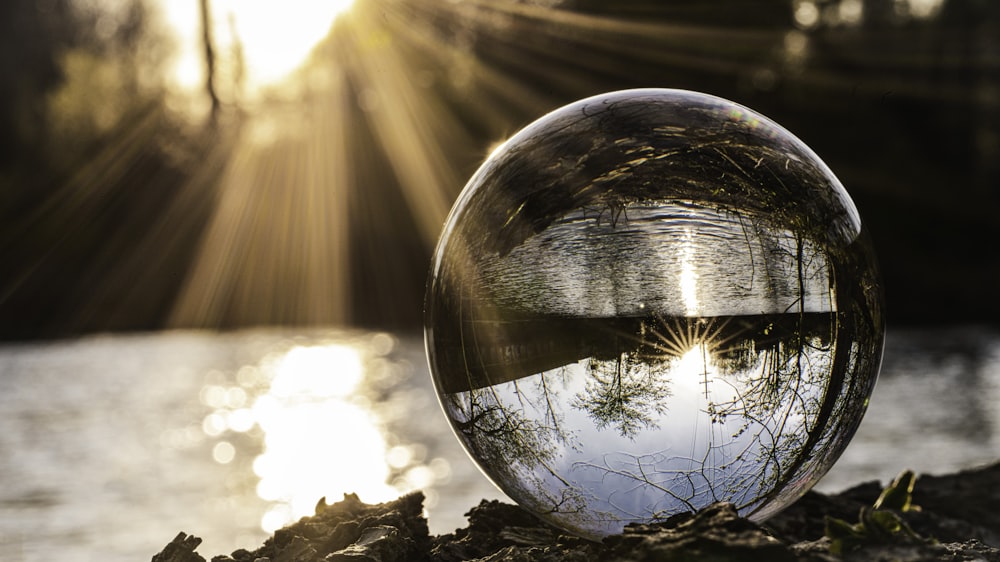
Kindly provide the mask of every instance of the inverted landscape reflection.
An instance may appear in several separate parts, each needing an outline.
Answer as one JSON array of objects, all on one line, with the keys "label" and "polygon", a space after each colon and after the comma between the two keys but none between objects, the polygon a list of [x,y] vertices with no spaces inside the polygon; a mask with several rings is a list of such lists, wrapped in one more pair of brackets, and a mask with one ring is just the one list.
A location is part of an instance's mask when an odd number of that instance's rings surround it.
[{"label": "inverted landscape reflection", "polygon": [[[630,337],[635,332],[598,326],[578,361],[534,375],[443,397],[443,404],[459,434],[490,476],[500,481],[504,490],[568,527],[596,538],[619,531],[626,523],[661,519],[717,501],[731,501],[744,513],[753,514],[774,497],[798,496],[811,483],[809,475],[832,464],[831,451],[840,451],[867,403],[864,395],[869,379],[851,372],[841,394],[830,400],[828,383],[836,367],[835,314],[809,314],[684,320],[648,319],[639,324],[646,338]],[[856,364],[868,365],[872,357],[853,357]],[[601,336],[611,341],[603,345],[595,344]]]}]

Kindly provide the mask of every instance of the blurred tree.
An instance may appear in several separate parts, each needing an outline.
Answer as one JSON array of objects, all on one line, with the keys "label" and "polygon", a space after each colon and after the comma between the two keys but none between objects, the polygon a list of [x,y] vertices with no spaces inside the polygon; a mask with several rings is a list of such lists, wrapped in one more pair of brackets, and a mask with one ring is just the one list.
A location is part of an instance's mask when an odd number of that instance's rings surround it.
[{"label": "blurred tree", "polygon": [[186,267],[212,202],[211,177],[222,165],[214,161],[212,147],[225,148],[213,132],[189,127],[165,108],[165,43],[144,0],[133,0],[115,5],[65,0],[18,2],[3,3],[0,25],[10,28],[2,37],[7,46],[0,50],[0,71],[13,79],[0,81],[0,140],[4,148],[0,163],[0,256],[6,272],[0,279],[0,337],[50,336],[90,330],[150,328],[160,325]]},{"label": "blurred tree", "polygon": [[[782,124],[815,149],[846,184],[872,231],[883,267],[893,321],[994,320],[1000,316],[1000,300],[984,298],[1000,281],[994,241],[1000,238],[1000,158],[1000,4],[989,0],[619,0],[500,0],[482,3],[441,0],[359,0],[348,16],[337,19],[330,36],[280,103],[244,89],[240,30],[216,27],[223,49],[204,41],[204,63],[217,62],[213,85],[219,114],[258,116],[254,144],[272,133],[294,133],[277,115],[308,116],[307,108],[337,108],[337,122],[346,135],[336,164],[350,168],[346,185],[329,186],[313,172],[283,161],[283,166],[318,186],[346,209],[349,322],[376,326],[417,327],[430,247],[449,204],[492,145],[546,111],[591,94],[630,87],[673,87],[707,91],[750,106]],[[44,336],[92,330],[160,327],[189,269],[220,187],[216,182],[241,119],[226,119],[214,131],[175,114],[165,86],[169,41],[157,26],[151,0],[9,0],[0,4],[0,264],[0,337]],[[295,151],[273,134],[274,155]],[[328,160],[332,146],[318,141],[310,148]],[[321,85],[341,79],[336,101]],[[293,92],[308,92],[315,102],[304,103]],[[211,103],[212,90],[195,94]]]},{"label": "blurred tree", "polygon": [[206,71],[206,90],[211,103],[210,114],[210,118],[213,123],[217,120],[220,108],[220,101],[216,92],[215,79],[215,51],[212,32],[213,24],[211,17],[211,11],[209,0],[199,0],[200,14],[202,34],[202,39]]},{"label": "blurred tree", "polygon": [[[43,136],[46,110],[45,95],[62,82],[63,74],[58,58],[62,52],[77,42],[67,15],[69,0],[10,0],[0,4],[0,37],[3,37],[4,48],[0,49],[0,76],[6,77],[0,83],[0,170],[6,175],[16,175],[17,164],[40,158],[39,147]],[[12,190],[5,187],[2,192],[3,209],[9,209],[14,200]]]}]

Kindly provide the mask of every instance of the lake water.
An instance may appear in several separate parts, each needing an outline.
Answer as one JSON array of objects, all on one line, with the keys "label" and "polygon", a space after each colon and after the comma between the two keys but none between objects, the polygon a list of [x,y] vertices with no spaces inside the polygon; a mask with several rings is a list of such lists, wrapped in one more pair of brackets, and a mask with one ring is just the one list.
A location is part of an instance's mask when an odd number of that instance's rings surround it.
[{"label": "lake water", "polygon": [[[484,251],[476,253],[481,280],[496,306],[556,316],[612,317],[645,315],[652,311],[667,316],[714,316],[780,313],[800,309],[809,312],[833,310],[829,255],[807,239],[798,238],[790,230],[755,223],[739,214],[689,202],[672,201],[628,206],[627,219],[601,221],[592,210],[574,210],[514,248],[509,254],[500,256]],[[698,271],[713,273],[699,276]]]},{"label": "lake water", "polygon": [[[0,558],[7,560],[147,560],[181,530],[204,538],[198,552],[207,557],[241,548],[255,549],[271,530],[311,511],[321,495],[333,501],[352,491],[368,502],[387,500],[413,489],[423,489],[432,533],[445,533],[465,524],[463,513],[480,499],[502,497],[469,461],[451,433],[433,394],[420,336],[337,330],[256,330],[225,333],[189,332],[99,336],[41,343],[0,345]],[[835,491],[867,479],[887,480],[906,467],[925,473],[941,473],[1000,460],[1000,331],[994,328],[969,327],[933,330],[889,330],[883,369],[868,413],[854,441],[818,489]]]}]

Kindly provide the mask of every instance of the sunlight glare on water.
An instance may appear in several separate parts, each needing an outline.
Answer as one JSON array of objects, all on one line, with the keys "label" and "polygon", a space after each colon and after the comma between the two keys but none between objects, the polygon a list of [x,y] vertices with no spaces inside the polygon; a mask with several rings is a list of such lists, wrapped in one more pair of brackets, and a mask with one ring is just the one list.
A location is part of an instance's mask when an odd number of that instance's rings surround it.
[{"label": "sunlight glare on water", "polygon": [[697,287],[698,275],[695,268],[694,261],[693,232],[689,229],[685,230],[680,258],[681,260],[679,278],[679,284],[682,298],[686,314],[690,316],[694,316],[698,314],[699,305],[697,295]]},{"label": "sunlight glare on water", "polygon": [[[263,432],[263,451],[253,462],[253,471],[259,479],[256,489],[258,497],[271,504],[260,520],[262,529],[271,532],[303,516],[312,514],[317,501],[323,496],[337,502],[345,493],[356,493],[366,502],[381,502],[397,497],[401,492],[387,483],[391,468],[387,462],[387,446],[381,423],[366,401],[354,394],[364,376],[363,360],[358,350],[348,344],[294,346],[284,354],[263,362],[257,375],[270,380],[267,390],[246,407],[248,399],[243,389],[209,385],[202,390],[202,401],[220,408],[205,418],[203,429],[208,436],[220,436],[227,430],[246,433],[255,425]],[[233,461],[236,449],[227,441],[220,441],[213,449],[213,458],[222,465]],[[247,378],[255,376],[248,370]]]},{"label": "sunlight glare on water", "polygon": [[[410,378],[417,347],[406,345],[387,333],[378,333],[367,336],[297,336],[268,343],[252,343],[253,351],[239,359],[237,368],[208,369],[197,396],[207,410],[192,436],[171,431],[165,444],[172,447],[203,445],[206,460],[225,476],[216,479],[241,498],[238,502],[217,506],[226,519],[238,511],[245,537],[229,544],[240,545],[257,540],[255,533],[269,533],[312,513],[321,497],[332,505],[348,494],[355,494],[366,503],[380,503],[420,489],[424,494],[424,506],[428,514],[451,509],[449,497],[442,499],[436,489],[452,477],[452,461],[434,451],[434,429],[413,428],[412,413],[432,406],[431,395],[418,393],[406,381]],[[183,445],[189,436],[194,444]]]},{"label": "sunlight glare on water", "polygon": [[[276,373],[271,385],[271,395],[285,398],[297,396],[330,397],[343,397],[351,393],[362,380],[362,363],[357,351],[350,347],[341,345],[295,347],[284,356],[276,367]],[[331,376],[331,369],[336,369],[335,376]]]},{"label": "sunlight glare on water", "polygon": [[261,498],[275,503],[262,517],[262,529],[270,532],[303,516],[312,514],[318,498],[325,496],[337,501],[344,493],[356,492],[366,502],[380,502],[396,497],[399,493],[386,483],[390,470],[385,461],[386,444],[374,415],[361,404],[351,402],[349,396],[362,379],[362,363],[357,350],[343,345],[292,348],[276,365],[269,392],[257,399],[253,407],[257,422],[264,432],[264,451],[254,462],[254,472],[261,478],[256,490]]},{"label": "sunlight glare on water", "polygon": [[[368,419],[383,431],[390,484],[400,492],[423,489],[431,534],[444,534],[467,524],[463,514],[480,499],[502,499],[466,457],[438,410],[423,359],[422,341],[385,334],[270,330],[233,332],[163,332],[154,334],[110,335],[73,340],[0,345],[0,462],[5,485],[0,490],[0,537],[7,540],[3,552],[33,560],[101,560],[110,562],[147,560],[181,529],[205,539],[197,551],[207,558],[240,548],[255,549],[268,536],[260,527],[262,516],[278,503],[259,499],[253,461],[264,452],[264,432],[256,423],[252,406],[269,392],[278,368],[293,349],[341,345],[356,350],[364,366],[365,377],[352,392],[328,403],[368,406]],[[992,328],[893,330],[887,342],[886,367],[873,396],[871,409],[852,444],[820,485],[821,492],[835,492],[874,478],[886,482],[907,467],[924,474],[940,474],[995,461],[1000,439],[1000,332]],[[679,375],[671,392],[704,400],[703,362],[692,349],[706,352],[712,395],[730,398],[711,347],[692,342],[693,337],[678,347]],[[330,503],[340,500],[333,475],[326,490],[300,501],[307,505],[325,494]],[[320,426],[321,419],[311,429],[315,447],[340,429]],[[206,435],[202,421],[209,416],[214,435]],[[371,463],[352,454],[350,463]],[[720,424],[704,424],[703,435]],[[687,409],[703,407],[695,400]],[[273,518],[286,516],[276,509]]]}]

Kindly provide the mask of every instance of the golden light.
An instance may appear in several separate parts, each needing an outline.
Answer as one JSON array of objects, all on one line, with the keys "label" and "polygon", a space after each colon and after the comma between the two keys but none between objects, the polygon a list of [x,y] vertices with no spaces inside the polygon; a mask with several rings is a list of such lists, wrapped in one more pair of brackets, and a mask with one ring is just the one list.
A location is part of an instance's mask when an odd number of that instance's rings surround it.
[{"label": "golden light", "polygon": [[277,366],[275,376],[271,383],[270,395],[286,398],[298,395],[323,398],[348,396],[362,380],[363,370],[360,356],[352,347],[341,345],[328,346],[296,347],[287,353]]},{"label": "golden light", "polygon": [[429,458],[426,445],[401,441],[394,431],[396,409],[386,402],[369,398],[373,380],[403,372],[404,362],[389,358],[396,341],[388,334],[376,334],[367,340],[330,342],[327,338],[294,344],[280,343],[277,349],[261,357],[259,364],[242,366],[233,377],[218,371],[208,372],[198,400],[210,409],[199,428],[192,428],[194,435],[177,432],[163,435],[164,443],[173,448],[201,443],[206,437],[212,442],[211,459],[219,465],[227,465],[238,478],[240,488],[256,479],[256,483],[244,491],[257,496],[254,504],[261,529],[269,533],[313,512],[318,501],[324,497],[332,504],[353,493],[369,504],[387,501],[418,489],[426,493],[425,509],[434,509],[437,498],[436,486],[450,478],[451,466],[445,458]]},{"label": "golden light", "polygon": [[260,479],[256,490],[259,496],[272,504],[262,518],[261,526],[268,533],[303,516],[312,514],[317,501],[325,496],[332,502],[340,500],[345,493],[357,493],[364,502],[379,502],[398,497],[399,491],[387,483],[391,469],[386,462],[387,445],[375,415],[361,404],[351,401],[350,396],[361,381],[363,374],[362,359],[356,349],[342,345],[294,347],[274,365],[270,390],[255,401],[252,409],[253,417],[264,433],[264,452],[255,459],[252,469]]},{"label": "golden light", "polygon": [[[269,0],[214,0],[213,9],[216,14],[216,27],[223,25],[228,28],[228,16],[232,14],[235,36],[242,45],[247,66],[247,80],[251,87],[272,84],[280,81],[304,62],[315,45],[327,35],[335,18],[350,8],[354,0],[286,0],[280,3]],[[219,19],[218,13],[226,16]]]},{"label": "golden light", "polygon": [[690,317],[699,315],[699,302],[697,296],[698,275],[694,265],[694,258],[693,235],[692,230],[686,230],[680,258],[680,267],[679,282],[683,304],[685,309],[685,314]]},{"label": "golden light", "polygon": [[192,91],[202,87],[204,80],[204,73],[202,53],[198,48],[199,26],[199,18],[198,5],[196,1],[187,1],[183,2],[162,0],[157,4],[166,26],[170,33],[174,49],[171,74],[168,81],[173,87],[188,91]]},{"label": "golden light", "polygon": [[[279,83],[306,61],[312,49],[328,34],[335,19],[352,6],[354,0],[288,0],[281,2],[262,0],[210,0],[211,33],[219,66],[229,77],[242,72],[247,92],[251,96],[263,87]],[[199,0],[160,0],[159,7],[173,40],[175,53],[170,81],[174,87],[187,91],[195,91],[205,86],[205,68]],[[235,57],[238,51],[244,68],[237,69]]]}]

